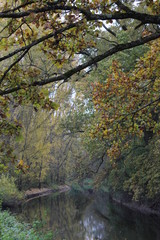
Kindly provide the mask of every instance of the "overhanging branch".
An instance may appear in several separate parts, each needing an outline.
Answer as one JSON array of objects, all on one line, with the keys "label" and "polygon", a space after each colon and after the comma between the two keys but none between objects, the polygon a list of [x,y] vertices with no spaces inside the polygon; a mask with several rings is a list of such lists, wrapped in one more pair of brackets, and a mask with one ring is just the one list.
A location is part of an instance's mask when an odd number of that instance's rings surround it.
[{"label": "overhanging branch", "polygon": [[129,8],[124,5],[120,4],[120,1],[117,1],[117,6],[119,3],[119,7],[125,9],[126,12],[117,12],[101,14],[95,14],[86,8],[82,8],[80,7],[67,5],[51,4],[41,7],[19,12],[11,12],[12,10],[5,12],[1,12],[0,14],[0,18],[7,19],[11,18],[13,19],[26,17],[32,14],[44,13],[56,11],[58,10],[63,11],[78,11],[79,13],[84,15],[88,21],[99,20],[108,20],[127,19],[133,19],[140,20],[138,21],[145,23],[143,24],[149,23],[156,24],[160,24],[160,16],[158,15],[152,15],[144,13],[140,13],[129,9]]},{"label": "overhanging branch", "polygon": [[[70,80],[68,79],[73,76],[75,74],[83,70],[92,65],[101,61],[110,56],[111,56],[116,53],[124,50],[133,48],[139,46],[156,39],[160,37],[160,32],[157,32],[143,38],[141,38],[135,41],[133,41],[126,43],[117,45],[112,48],[104,53],[95,57],[95,58],[90,60],[87,62],[80,65],[68,71],[57,76],[52,77],[47,79],[44,79],[40,81],[36,81],[32,83],[25,87],[41,86],[54,82],[57,82],[62,80],[66,82]],[[1,91],[0,90],[0,95],[6,95],[13,92],[18,91],[23,88],[24,88],[24,86],[18,86],[13,88]]]},{"label": "overhanging branch", "polygon": [[12,57],[17,54],[24,51],[29,50],[33,47],[43,42],[44,42],[44,41],[56,36],[58,34],[63,33],[63,32],[75,27],[79,24],[80,24],[81,21],[78,22],[74,23],[72,23],[70,24],[65,27],[52,32],[53,33],[51,33],[40,38],[32,42],[32,43],[18,49],[17,49],[14,51],[2,57],[0,57],[0,62],[1,62]]}]

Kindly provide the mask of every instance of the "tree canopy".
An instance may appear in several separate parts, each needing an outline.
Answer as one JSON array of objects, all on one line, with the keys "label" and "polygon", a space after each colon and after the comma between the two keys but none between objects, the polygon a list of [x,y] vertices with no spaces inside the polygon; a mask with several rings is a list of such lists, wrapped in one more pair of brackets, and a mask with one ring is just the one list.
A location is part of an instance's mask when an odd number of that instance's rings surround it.
[{"label": "tree canopy", "polygon": [[[4,0],[0,5],[0,136],[0,171],[3,172],[10,168],[10,160],[14,161],[20,159],[18,168],[26,172],[30,169],[26,176],[18,179],[28,182],[27,178],[35,178],[39,184],[50,175],[49,181],[57,181],[77,177],[76,170],[83,177],[98,173],[108,160],[108,155],[112,158],[118,158],[123,150],[123,146],[127,146],[128,142],[135,137],[143,136],[147,144],[154,132],[159,132],[159,68],[160,8],[158,0],[133,1],[119,0],[54,0]],[[53,126],[55,121],[61,122],[66,131],[61,133],[58,127]],[[45,121],[46,110],[57,110],[60,105],[60,111],[48,113],[50,117]],[[15,140],[19,138],[20,131],[24,136],[18,144]],[[39,124],[45,128],[38,129]],[[64,88],[60,84],[67,83]],[[91,128],[93,138],[90,137]],[[73,177],[71,166],[74,170]],[[130,59],[126,60],[126,54]],[[89,105],[92,99],[93,94],[93,102]],[[93,70],[93,75],[89,74]],[[72,86],[67,82],[72,82]]]},{"label": "tree canopy", "polygon": [[[0,82],[1,88],[0,95],[3,96],[15,92],[22,89],[26,91],[33,86],[40,86],[59,81],[68,81],[75,73],[80,73],[83,69],[85,74],[90,67],[94,66],[102,60],[120,51],[138,46],[160,37],[159,26],[160,22],[159,13],[159,1],[121,1],[117,0],[107,1],[106,0],[100,1],[99,0],[91,1],[86,0],[82,1],[76,0],[68,1],[64,0],[50,1],[43,0],[23,1],[16,1],[5,0],[0,5],[0,17],[1,21],[0,28],[1,56],[0,55],[1,71]],[[117,24],[122,31],[127,29],[126,19],[128,23],[135,22],[135,24],[132,28],[132,35],[138,28],[149,29],[148,34],[140,34],[132,41],[122,43],[116,38],[115,33],[111,30],[111,26]],[[40,68],[35,64],[31,56],[32,52],[38,49],[48,58],[52,61],[53,66],[59,69],[46,76],[43,75]],[[115,41],[110,41],[106,38],[106,50],[99,54],[96,53],[96,41],[100,36],[103,27],[110,34],[115,36]],[[82,55],[90,57],[84,62],[81,59]],[[24,62],[28,60],[28,68],[24,67]]]},{"label": "tree canopy", "polygon": [[105,82],[103,83],[98,82],[93,85],[93,101],[99,116],[99,122],[98,120],[92,135],[97,135],[108,140],[110,147],[108,150],[108,154],[116,158],[120,153],[125,144],[128,144],[134,136],[143,137],[146,145],[155,133],[159,134],[159,105],[160,107],[159,86],[159,40],[156,40],[150,44],[150,49],[144,56],[137,60],[137,63],[133,71],[125,72],[117,61],[113,61],[112,65],[108,71],[108,76]]}]

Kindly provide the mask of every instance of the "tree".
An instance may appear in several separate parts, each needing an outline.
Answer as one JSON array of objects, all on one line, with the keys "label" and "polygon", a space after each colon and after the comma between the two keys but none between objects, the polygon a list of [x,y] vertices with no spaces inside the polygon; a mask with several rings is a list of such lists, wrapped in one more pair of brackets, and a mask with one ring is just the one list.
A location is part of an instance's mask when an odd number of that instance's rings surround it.
[{"label": "tree", "polygon": [[47,112],[44,110],[35,111],[34,107],[31,105],[26,105],[28,106],[19,107],[15,113],[14,112],[14,117],[21,121],[22,128],[21,133],[21,137],[18,141],[14,141],[13,146],[14,152],[18,160],[17,167],[16,169],[10,167],[9,171],[11,175],[15,175],[17,179],[18,187],[19,189],[26,188],[33,186],[40,187],[43,182],[45,182],[49,169],[50,152],[51,148],[50,139],[50,130],[52,122],[51,117],[52,114]]},{"label": "tree", "polygon": [[[1,70],[1,80],[0,78],[1,90],[0,95],[3,96],[10,93],[16,92],[22,89],[26,91],[33,86],[42,86],[52,82],[62,81],[66,82],[73,75],[85,69],[94,65],[104,59],[120,51],[138,46],[160,37],[159,26],[160,22],[159,17],[159,1],[142,1],[143,8],[146,9],[146,12],[140,12],[136,11],[137,1],[128,1],[127,5],[125,1],[116,0],[108,1],[104,0],[102,1],[96,0],[91,2],[87,0],[81,1],[76,0],[70,1],[59,0],[55,1],[19,1],[3,1],[0,6],[1,30],[1,54],[0,61],[2,65]],[[78,64],[75,58],[77,53],[81,55],[86,54],[86,50],[96,48],[95,41],[101,31],[102,25],[109,33],[114,34],[106,24],[114,25],[117,21],[122,31],[128,28],[121,23],[121,20],[130,19],[138,24],[131,32],[143,26],[143,28],[149,25],[154,25],[153,31],[148,36],[140,36],[135,40],[123,43],[115,42],[113,46],[107,45],[107,51],[95,56],[86,62]],[[40,79],[39,77],[40,73],[33,64],[27,69],[23,67],[21,63],[26,55],[30,56],[30,52],[34,51],[38,47],[45,53],[48,58],[52,59],[54,65],[61,69],[50,76]],[[70,63],[72,58],[74,65],[68,70],[65,69],[65,64]],[[88,34],[92,35],[92,40],[88,41],[86,37]],[[32,75],[32,80],[27,78]]]},{"label": "tree", "polygon": [[[146,53],[149,48],[148,44],[136,48],[123,51],[118,53],[106,60],[106,58],[98,64],[98,68],[95,68],[80,81],[76,81],[70,85],[74,88],[74,99],[72,99],[70,106],[62,118],[62,124],[64,129],[66,129],[67,134],[75,136],[77,135],[80,140],[81,144],[87,153],[85,157],[78,167],[83,175],[90,176],[96,176],[96,183],[101,182],[106,176],[106,172],[105,167],[108,160],[107,157],[107,150],[111,144],[107,138],[98,138],[97,135],[91,139],[91,132],[95,131],[94,127],[98,124],[98,120],[100,116],[99,111],[95,111],[94,104],[92,100],[92,96],[93,90],[92,85],[98,82],[105,85],[109,73],[108,69],[112,66],[112,61],[118,61],[121,67],[126,74],[128,74],[128,71],[134,69],[137,62],[137,59],[144,55],[145,51]],[[106,50],[106,40],[110,40],[109,41],[111,45],[114,41],[115,36],[108,36],[107,32],[102,31],[102,32],[98,39],[96,43],[98,51],[98,54]],[[117,38],[122,42],[126,42],[127,40],[131,40],[130,31],[131,25],[126,31],[122,32],[115,26],[109,29],[114,32]],[[87,55],[85,61],[88,57]]]},{"label": "tree", "polygon": [[159,133],[160,122],[159,121],[160,106],[159,87],[159,78],[160,74],[159,67],[159,39],[150,44],[150,49],[145,55],[138,60],[134,70],[126,73],[117,62],[113,61],[112,67],[108,71],[108,76],[105,83],[101,83],[99,82],[93,85],[93,101],[99,117],[97,124],[92,132],[93,136],[98,136],[101,138],[107,139],[110,145],[108,150],[108,154],[112,158],[116,158],[121,154],[121,150],[127,146],[130,141],[135,136],[142,138],[143,137],[146,145],[153,136],[153,134]]},{"label": "tree", "polygon": [[[9,116],[10,110],[10,104],[14,107],[24,104],[32,103],[36,111],[41,106],[48,110],[57,109],[57,105],[51,100],[49,88],[51,83],[56,83],[61,80],[61,83],[68,82],[73,75],[78,74],[77,80],[84,76],[100,62],[118,52],[136,47],[144,44],[160,37],[159,26],[160,22],[159,17],[159,5],[158,1],[142,1],[139,3],[136,1],[123,1],[115,0],[109,1],[105,0],[85,1],[74,0],[70,1],[60,0],[55,1],[37,0],[24,1],[20,0],[7,0],[0,4],[0,16],[1,20],[0,29],[0,107],[1,147],[1,151],[4,152],[4,147],[10,135],[14,136],[20,132],[21,125],[17,120],[13,119]],[[118,27],[121,32],[126,31],[127,27],[126,20],[133,23],[129,32],[138,37],[133,40],[121,41],[111,27]],[[98,47],[97,42],[102,35],[102,29],[105,29],[108,34],[114,37],[114,41],[110,41],[110,37],[104,39],[107,44],[106,48],[101,51],[97,51]],[[50,72],[41,67],[40,60],[51,64]],[[10,155],[9,159],[15,159],[8,143],[7,155]],[[41,87],[47,84],[47,90]],[[33,57],[35,52],[40,54],[35,55],[37,58]],[[137,8],[143,6],[143,11]],[[52,91],[57,90],[54,86]],[[145,28],[149,30],[144,32]]]}]

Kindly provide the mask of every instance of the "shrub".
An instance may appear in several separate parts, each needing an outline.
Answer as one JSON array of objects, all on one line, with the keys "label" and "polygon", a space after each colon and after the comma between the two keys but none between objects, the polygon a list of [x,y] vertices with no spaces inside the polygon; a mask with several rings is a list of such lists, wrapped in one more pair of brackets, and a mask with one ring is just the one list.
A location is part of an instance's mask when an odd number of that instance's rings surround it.
[{"label": "shrub", "polygon": [[15,184],[15,179],[12,177],[7,176],[9,175],[5,175],[3,174],[0,179],[0,198],[2,202],[9,202],[22,199],[23,195],[23,193],[19,192]]},{"label": "shrub", "polygon": [[13,216],[7,211],[1,211],[0,209],[0,239],[3,240],[43,240],[49,240],[53,239],[53,235],[52,232],[44,233],[45,234],[39,233],[37,232],[27,224],[25,223],[19,223],[14,216]]},{"label": "shrub", "polygon": [[28,225],[19,223],[16,221],[15,217],[10,215],[7,211],[2,211],[4,212],[0,212],[0,239],[3,240],[27,240],[25,239],[32,240],[39,240],[39,239],[35,234],[33,230],[34,229],[29,229]]}]

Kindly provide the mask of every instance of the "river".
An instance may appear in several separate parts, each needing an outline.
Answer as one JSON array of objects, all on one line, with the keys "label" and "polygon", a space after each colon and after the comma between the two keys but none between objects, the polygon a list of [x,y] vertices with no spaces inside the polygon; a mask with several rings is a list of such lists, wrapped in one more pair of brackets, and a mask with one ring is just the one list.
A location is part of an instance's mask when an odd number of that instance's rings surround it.
[{"label": "river", "polygon": [[109,201],[108,197],[101,196],[101,194],[97,194],[96,196],[88,196],[81,194],[75,194],[67,193],[55,194],[54,194],[34,199],[27,202],[21,207],[15,210],[14,210],[19,219],[31,223],[38,220],[43,223],[45,232],[49,230],[53,232],[55,240],[160,240],[160,219],[156,217],[146,216],[142,214],[134,212],[126,208]]}]

